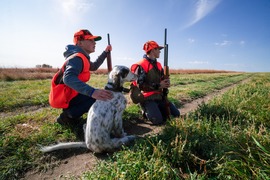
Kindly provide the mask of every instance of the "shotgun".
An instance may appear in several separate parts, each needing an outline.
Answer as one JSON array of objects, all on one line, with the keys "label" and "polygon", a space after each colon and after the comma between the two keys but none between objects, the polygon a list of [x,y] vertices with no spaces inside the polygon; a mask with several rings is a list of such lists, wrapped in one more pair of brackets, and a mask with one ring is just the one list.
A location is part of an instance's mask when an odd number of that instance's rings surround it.
[{"label": "shotgun", "polygon": [[[164,79],[168,79],[169,78],[169,74],[168,57],[168,52],[167,35],[167,30],[165,27],[164,43]],[[164,88],[163,90],[163,94],[165,102],[166,108],[166,115],[169,120],[170,120],[170,105],[168,99],[168,95],[169,91],[168,88]]]},{"label": "shotgun", "polygon": [[[111,54],[110,50],[107,54],[107,66],[108,72],[111,72],[112,68],[111,55]],[[110,36],[108,32],[107,37],[108,41],[108,45],[112,45],[110,43]]]}]

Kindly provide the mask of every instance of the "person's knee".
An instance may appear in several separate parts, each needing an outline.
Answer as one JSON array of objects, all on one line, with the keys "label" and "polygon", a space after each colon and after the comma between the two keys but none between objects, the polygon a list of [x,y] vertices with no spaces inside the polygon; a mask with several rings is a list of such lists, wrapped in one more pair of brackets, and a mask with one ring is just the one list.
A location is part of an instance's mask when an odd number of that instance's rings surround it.
[{"label": "person's knee", "polygon": [[153,125],[159,125],[164,123],[164,121],[159,119],[155,119],[153,118],[149,120],[151,121]]},{"label": "person's knee", "polygon": [[172,114],[174,117],[180,117],[180,112],[181,111],[177,110]]},{"label": "person's knee", "polygon": [[170,107],[171,115],[175,117],[180,117],[180,110],[172,103],[171,102]]},{"label": "person's knee", "polygon": [[146,113],[146,116],[148,120],[152,122],[153,125],[159,125],[163,123],[164,121],[162,116],[156,116],[150,115]]},{"label": "person's knee", "polygon": [[164,123],[164,118],[161,111],[160,112],[160,108],[159,108],[157,103],[154,101],[149,101],[142,104],[141,103],[141,107],[143,111],[143,115],[145,115],[147,119],[147,120],[151,121],[153,125],[158,125]]}]

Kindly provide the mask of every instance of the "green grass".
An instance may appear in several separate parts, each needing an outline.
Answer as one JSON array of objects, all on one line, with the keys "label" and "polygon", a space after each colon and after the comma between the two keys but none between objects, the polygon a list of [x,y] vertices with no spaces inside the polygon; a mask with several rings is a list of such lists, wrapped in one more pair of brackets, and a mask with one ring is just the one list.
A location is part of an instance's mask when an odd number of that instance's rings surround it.
[{"label": "green grass", "polygon": [[[84,179],[190,179],[270,179],[270,142],[269,119],[270,115],[269,106],[270,78],[269,74],[257,74],[247,83],[239,86],[231,90],[224,95],[202,106],[195,112],[185,119],[176,119],[168,123],[161,135],[154,137],[149,137],[143,140],[137,141],[133,147],[117,153],[113,157],[110,161],[101,161],[98,167],[93,171],[89,172],[84,175]],[[254,108],[246,109],[250,106],[251,101],[258,107],[262,107],[259,114]],[[241,104],[239,107],[239,99],[241,99]],[[228,108],[229,103],[233,106]]]},{"label": "green grass", "polygon": [[[48,101],[48,97],[50,90],[50,86],[51,80],[45,79],[47,80],[32,80],[10,81],[0,81],[0,85],[1,89],[0,94],[0,112],[3,111],[11,111],[15,108],[19,108],[27,106],[32,106],[36,105],[41,106],[47,106],[49,105]],[[107,76],[105,75],[97,75],[93,74],[91,78],[95,80],[94,81],[90,81],[89,84],[94,87],[101,88],[106,84],[107,80]]]},{"label": "green grass", "polygon": [[[158,136],[137,140],[134,146],[113,154],[110,160],[102,161],[93,172],[86,172],[82,178],[89,179],[95,178],[102,179],[136,179],[179,179],[183,178],[192,179],[262,179],[269,176],[269,93],[269,73],[262,74],[234,73],[226,73],[224,74],[211,74],[171,75],[172,86],[170,90],[169,99],[177,103],[178,107],[182,106],[181,101],[197,98],[248,77],[253,78],[248,83],[240,85],[227,93],[219,99],[215,99],[211,103],[202,105],[194,114],[185,119],[175,119],[166,125],[164,131]],[[0,104],[1,110],[0,133],[0,179],[19,179],[28,170],[32,169],[44,171],[57,165],[60,157],[55,153],[45,155],[39,152],[39,144],[44,145],[50,144],[60,141],[70,141],[77,140],[76,134],[71,129],[53,123],[61,110],[48,107],[48,95],[50,88],[50,80],[26,80],[24,81],[0,81]],[[129,103],[122,119],[130,121],[141,118],[140,110],[137,105]],[[90,85],[102,89],[108,78],[104,75],[92,75]],[[24,110],[33,106],[44,106],[37,110]]]},{"label": "green grass", "polygon": [[33,167],[38,166],[42,169],[43,163],[39,158],[43,156],[38,150],[38,144],[43,143],[51,143],[55,141],[55,139],[75,140],[75,134],[71,133],[70,129],[66,129],[60,126],[55,124],[49,123],[47,119],[51,119],[52,117],[56,116],[56,111],[49,108],[45,108],[38,112],[15,115],[16,116],[3,118],[0,122],[0,153],[1,161],[0,168],[1,172],[0,179],[4,179],[15,178],[26,172],[29,168]]},{"label": "green grass", "polygon": [[204,74],[186,75],[182,75],[180,74],[171,76],[171,84],[169,97],[170,99],[183,100],[189,102],[194,99],[197,99],[222,88],[238,82],[251,76],[251,74],[245,73],[240,74],[238,73],[233,73],[227,74],[224,73],[220,74]]},{"label": "green grass", "polygon": [[49,86],[50,80],[25,80],[21,81],[13,81],[9,82],[5,81],[0,81],[1,90],[0,93],[0,112],[3,111],[12,111],[12,109],[28,106],[40,105],[44,105],[44,106],[48,105],[48,94],[50,89]]},{"label": "green grass", "polygon": [[240,85],[232,90],[224,94],[222,98],[216,98],[210,103],[206,105],[202,105],[200,109],[200,113],[202,117],[207,115],[207,118],[213,117],[213,118],[222,116],[228,119],[238,119],[237,123],[239,123],[242,125],[254,123],[258,126],[262,123],[269,128],[270,126],[269,122],[270,120],[270,100],[269,96],[270,88],[270,76],[267,74],[257,74],[257,76],[252,78],[250,82],[245,84]]}]

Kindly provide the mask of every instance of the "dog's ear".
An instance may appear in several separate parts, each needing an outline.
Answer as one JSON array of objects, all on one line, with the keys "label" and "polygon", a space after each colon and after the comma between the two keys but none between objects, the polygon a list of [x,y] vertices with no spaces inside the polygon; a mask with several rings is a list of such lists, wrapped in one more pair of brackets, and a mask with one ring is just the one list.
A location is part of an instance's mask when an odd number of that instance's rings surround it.
[{"label": "dog's ear", "polygon": [[121,74],[115,74],[113,78],[113,85],[114,89],[119,89],[121,86]]},{"label": "dog's ear", "polygon": [[122,78],[124,78],[128,75],[129,71],[129,69],[125,67],[124,67],[120,70],[120,74]]}]

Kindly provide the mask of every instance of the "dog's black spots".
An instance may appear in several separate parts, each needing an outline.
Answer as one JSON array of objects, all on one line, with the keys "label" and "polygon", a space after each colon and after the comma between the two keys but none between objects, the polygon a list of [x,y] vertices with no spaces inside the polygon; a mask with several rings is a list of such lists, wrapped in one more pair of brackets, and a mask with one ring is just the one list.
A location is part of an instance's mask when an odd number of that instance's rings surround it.
[{"label": "dog's black spots", "polygon": [[93,105],[88,112],[88,114],[85,131],[85,142],[74,142],[66,143],[65,147],[62,145],[50,146],[46,152],[48,152],[59,149],[62,149],[68,146],[68,148],[77,147],[86,147],[92,151],[97,153],[106,152],[112,152],[128,142],[129,141],[128,137],[124,131],[122,121],[122,115],[126,107],[127,102],[123,93],[123,86],[124,82],[131,82],[137,79],[137,75],[131,72],[128,67],[122,66],[115,66],[110,73],[108,79],[108,83],[106,84],[105,89],[110,90],[113,94],[113,98],[107,101],[96,100],[96,101]]},{"label": "dog's black spots", "polygon": [[100,117],[105,118],[106,114],[106,112],[101,112],[100,115]]},{"label": "dog's black spots", "polygon": [[101,124],[100,124],[102,128],[105,128],[107,126],[103,123],[105,122],[101,122]]},{"label": "dog's black spots", "polygon": [[107,142],[106,141],[107,137],[101,137],[101,139],[99,139],[101,144],[102,142],[103,144]]},{"label": "dog's black spots", "polygon": [[123,78],[124,78],[128,75],[129,71],[129,69],[124,68],[122,69],[121,69],[120,73],[122,77]]}]

